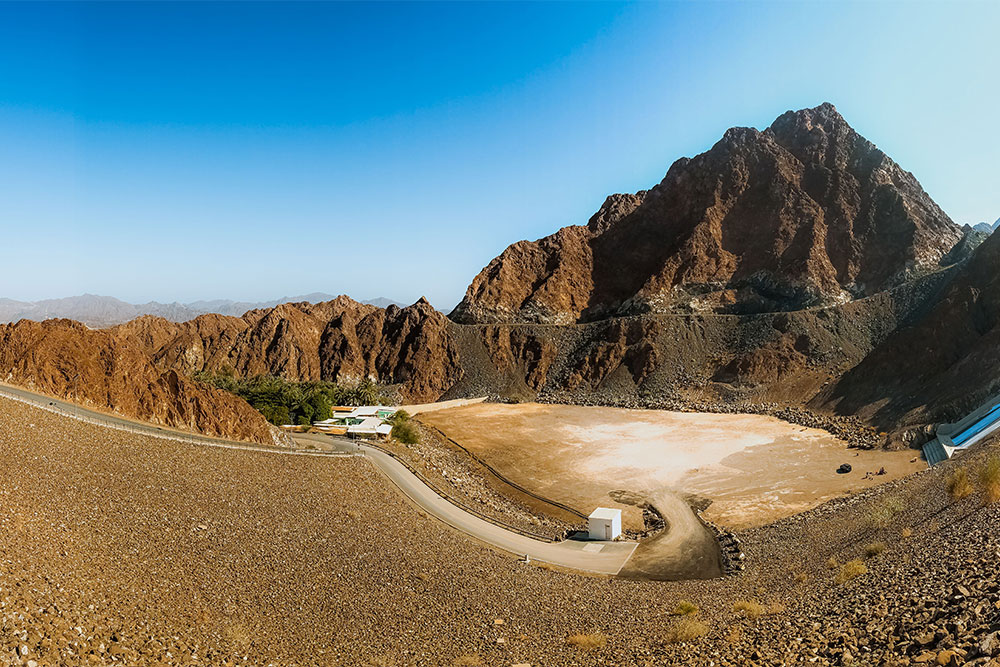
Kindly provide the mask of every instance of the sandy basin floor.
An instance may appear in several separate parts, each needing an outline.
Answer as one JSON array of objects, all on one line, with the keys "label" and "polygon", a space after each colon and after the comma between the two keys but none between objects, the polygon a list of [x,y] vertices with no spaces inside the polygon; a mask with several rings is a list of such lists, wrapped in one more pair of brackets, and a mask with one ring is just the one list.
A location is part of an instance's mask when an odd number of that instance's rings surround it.
[{"label": "sandy basin floor", "polygon": [[[512,479],[552,499],[564,502],[588,514],[595,506],[621,507],[627,525],[641,527],[641,513],[621,491],[650,498],[663,488],[713,501],[703,516],[733,529],[762,524],[806,509],[829,499],[896,478],[927,466],[915,451],[894,452],[849,450],[843,442],[824,431],[793,425],[771,417],[755,415],[688,413],[596,407],[531,404],[508,405],[483,403],[421,414],[421,420],[435,426]],[[854,470],[845,476],[836,473],[837,467],[846,461]],[[885,467],[886,475],[865,477]]]}]

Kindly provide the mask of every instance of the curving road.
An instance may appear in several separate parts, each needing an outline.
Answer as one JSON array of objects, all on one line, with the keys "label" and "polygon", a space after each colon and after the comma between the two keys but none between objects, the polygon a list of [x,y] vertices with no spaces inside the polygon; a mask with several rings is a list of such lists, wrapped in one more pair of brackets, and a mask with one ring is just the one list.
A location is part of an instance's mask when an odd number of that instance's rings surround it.
[{"label": "curving road", "polygon": [[572,540],[551,543],[536,540],[505,529],[467,512],[444,499],[410,472],[406,467],[389,455],[377,449],[360,445],[361,451],[405,494],[423,509],[445,523],[481,541],[509,552],[561,567],[587,572],[611,575],[617,575],[638,545],[634,542],[578,541]]},{"label": "curving road", "polygon": [[395,459],[381,450],[349,441],[320,436],[297,436],[295,440],[309,440],[326,444],[325,452],[282,449],[191,434],[90,410],[64,400],[35,393],[22,388],[0,384],[0,395],[67,416],[107,427],[127,430],[163,438],[175,439],[201,445],[291,455],[331,456],[360,453],[370,460],[404,495],[429,514],[452,527],[482,542],[519,556],[528,556],[532,559],[568,569],[607,575],[618,575],[638,545],[634,542],[568,541],[551,543],[533,539],[508,530],[474,515],[444,499]]}]

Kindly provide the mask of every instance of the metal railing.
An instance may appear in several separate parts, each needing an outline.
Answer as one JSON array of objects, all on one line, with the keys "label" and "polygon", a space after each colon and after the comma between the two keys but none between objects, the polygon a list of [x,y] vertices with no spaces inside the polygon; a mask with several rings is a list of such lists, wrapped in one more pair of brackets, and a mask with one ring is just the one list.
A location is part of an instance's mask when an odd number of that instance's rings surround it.
[{"label": "metal railing", "polygon": [[437,428],[421,422],[426,427],[432,430],[439,436],[460,449],[474,461],[485,468],[492,474],[504,483],[524,494],[537,500],[579,517],[580,519],[587,520],[588,516],[577,510],[563,503],[545,497],[524,487],[509,478],[452,438],[448,436]]},{"label": "metal railing", "polygon": [[364,444],[389,456],[402,465],[412,474],[443,499],[462,510],[492,524],[509,531],[514,532],[529,538],[550,543],[554,543],[562,541],[543,534],[535,533],[500,520],[466,504],[447,494],[440,489],[410,463],[392,451],[372,441],[364,441]]}]

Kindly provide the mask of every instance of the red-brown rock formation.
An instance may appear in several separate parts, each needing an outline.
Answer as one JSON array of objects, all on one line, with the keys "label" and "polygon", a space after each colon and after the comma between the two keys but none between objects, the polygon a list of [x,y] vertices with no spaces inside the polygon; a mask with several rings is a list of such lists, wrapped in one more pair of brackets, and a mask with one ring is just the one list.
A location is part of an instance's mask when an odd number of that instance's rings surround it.
[{"label": "red-brown rock formation", "polygon": [[457,322],[532,322],[567,323],[649,311],[706,310],[737,313],[788,310],[840,302],[881,291],[936,265],[962,237],[961,229],[928,197],[915,178],[851,128],[831,104],[782,115],[765,131],[734,127],[707,153],[675,162],[662,182],[648,192],[610,197],[586,226],[567,227],[536,242],[521,241],[508,248],[477,276],[451,317]]},{"label": "red-brown rock formation", "polygon": [[123,331],[93,330],[71,320],[50,320],[40,323],[24,320],[14,324],[0,325],[0,377],[4,381],[128,417],[212,435],[273,445],[283,442],[281,435],[243,400],[231,394],[185,378],[174,369],[158,369],[133,335]]},{"label": "red-brown rock formation", "polygon": [[406,308],[391,307],[382,309],[343,297],[317,304],[282,304],[273,308],[251,311],[239,318],[208,314],[178,325],[160,318],[142,318],[112,329],[140,340],[158,367],[192,374],[198,371],[228,369],[243,377],[270,374],[300,381],[335,380],[351,377],[371,377],[381,384],[397,386],[404,400],[434,400],[461,378],[458,351],[449,332],[450,321],[423,299]]}]

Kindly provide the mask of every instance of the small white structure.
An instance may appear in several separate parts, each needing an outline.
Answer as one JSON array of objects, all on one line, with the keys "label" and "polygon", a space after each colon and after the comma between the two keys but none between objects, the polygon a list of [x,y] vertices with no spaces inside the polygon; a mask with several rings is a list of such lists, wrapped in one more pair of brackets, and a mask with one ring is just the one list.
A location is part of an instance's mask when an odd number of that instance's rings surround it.
[{"label": "small white structure", "polygon": [[598,508],[588,517],[589,539],[596,540],[614,540],[621,536],[621,510],[617,509],[603,508]]},{"label": "small white structure", "polygon": [[347,427],[347,434],[352,437],[366,437],[387,436],[391,433],[392,425],[383,423],[382,419],[375,417],[366,417],[359,423]]}]

